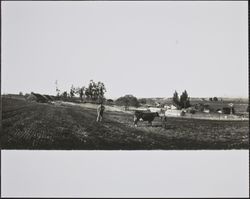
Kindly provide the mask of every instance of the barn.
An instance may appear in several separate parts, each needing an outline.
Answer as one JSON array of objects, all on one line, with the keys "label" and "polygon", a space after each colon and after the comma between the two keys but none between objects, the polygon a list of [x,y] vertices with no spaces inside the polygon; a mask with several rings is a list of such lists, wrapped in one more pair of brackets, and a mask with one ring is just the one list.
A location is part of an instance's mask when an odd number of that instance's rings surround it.
[{"label": "barn", "polygon": [[223,107],[222,110],[223,113],[226,114],[235,114],[235,110],[234,107]]},{"label": "barn", "polygon": [[52,101],[53,101],[52,97],[49,95],[43,95],[47,100]]},{"label": "barn", "polygon": [[32,92],[31,93],[27,98],[28,101],[35,101],[41,103],[47,103],[48,101],[48,99],[44,96],[40,94]]}]

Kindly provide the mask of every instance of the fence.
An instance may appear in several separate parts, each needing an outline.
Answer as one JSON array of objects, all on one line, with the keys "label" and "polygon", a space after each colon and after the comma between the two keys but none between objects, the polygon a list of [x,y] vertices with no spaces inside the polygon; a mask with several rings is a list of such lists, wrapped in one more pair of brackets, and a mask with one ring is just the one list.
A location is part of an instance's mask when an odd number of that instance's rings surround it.
[{"label": "fence", "polygon": [[171,113],[173,114],[165,114],[166,116],[173,117],[177,117],[186,118],[195,119],[212,120],[217,120],[230,121],[234,121],[249,120],[249,117],[247,115],[243,116],[232,115],[220,114],[210,114],[194,113],[196,114],[187,113],[183,116],[180,116],[182,115],[175,113],[176,114]]}]

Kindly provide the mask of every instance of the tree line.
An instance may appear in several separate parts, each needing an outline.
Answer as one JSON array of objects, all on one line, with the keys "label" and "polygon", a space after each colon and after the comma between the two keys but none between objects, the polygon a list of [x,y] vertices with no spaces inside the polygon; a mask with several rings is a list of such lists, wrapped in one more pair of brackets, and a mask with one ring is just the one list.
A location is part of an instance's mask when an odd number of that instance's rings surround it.
[{"label": "tree line", "polygon": [[[145,104],[147,103],[146,99],[137,99],[135,96],[131,95],[126,95],[124,96],[119,98],[114,102],[118,105],[125,106],[125,108],[128,108],[129,106],[138,107],[141,105],[139,104]],[[184,90],[180,96],[179,98],[179,95],[176,90],[175,92],[174,92],[172,100],[174,105],[178,108],[177,109],[187,108],[191,106],[190,102],[190,98],[186,90]]]},{"label": "tree line", "polygon": [[[57,81],[56,82],[56,87],[57,97],[61,99],[67,99],[71,98],[71,99],[77,96],[79,96],[80,100],[86,99],[92,101],[104,101],[106,100],[104,96],[104,95],[107,91],[105,86],[104,83],[99,81],[97,82],[90,80],[89,84],[86,86],[76,87],[72,85],[68,93],[67,91],[60,92],[60,89],[58,88]],[[134,96],[130,94],[131,95],[126,95],[118,98],[118,99],[114,101],[110,99],[106,101],[109,103],[114,104],[121,106],[125,106],[125,110],[126,109],[130,106],[134,107],[138,107],[143,104],[147,104],[147,100],[142,98],[143,99],[138,99]],[[175,90],[173,94],[172,101],[176,108],[180,110],[181,109],[191,107],[190,98],[186,90],[185,89],[179,97],[179,93]],[[218,101],[218,97],[212,97],[214,98],[209,98],[209,101]]]},{"label": "tree line", "polygon": [[96,82],[92,80],[91,79],[88,85],[89,86],[81,86],[76,87],[72,85],[69,91],[70,92],[64,91],[62,91],[62,93],[58,87],[57,80],[56,83],[56,89],[57,97],[64,99],[68,98],[72,98],[78,96],[79,96],[80,100],[83,101],[83,99],[92,100],[90,101],[104,100],[104,95],[106,92],[106,88],[103,82],[97,81],[99,82]]},{"label": "tree line", "polygon": [[174,105],[178,108],[177,109],[187,108],[191,106],[190,101],[190,99],[186,90],[184,90],[180,96],[180,98],[178,92],[176,91],[174,92],[173,97],[173,101]]}]

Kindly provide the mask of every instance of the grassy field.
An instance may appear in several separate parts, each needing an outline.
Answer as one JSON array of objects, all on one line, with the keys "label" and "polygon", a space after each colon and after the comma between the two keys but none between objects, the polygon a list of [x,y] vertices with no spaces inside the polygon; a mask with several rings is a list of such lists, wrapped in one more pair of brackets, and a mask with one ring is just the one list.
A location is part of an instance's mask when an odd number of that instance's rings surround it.
[{"label": "grassy field", "polygon": [[167,118],[166,128],[162,127],[161,119],[157,118],[153,121],[152,128],[145,122],[140,122],[137,128],[133,126],[133,114],[119,111],[106,110],[103,122],[99,123],[96,122],[96,109],[82,106],[49,104],[45,104],[33,102],[27,102],[21,99],[14,99],[2,97],[2,121],[1,144],[1,149],[58,149],[62,150],[67,149],[110,150],[140,150],[165,149],[172,150],[195,149],[249,149],[249,121],[221,121],[201,120],[178,118]]}]

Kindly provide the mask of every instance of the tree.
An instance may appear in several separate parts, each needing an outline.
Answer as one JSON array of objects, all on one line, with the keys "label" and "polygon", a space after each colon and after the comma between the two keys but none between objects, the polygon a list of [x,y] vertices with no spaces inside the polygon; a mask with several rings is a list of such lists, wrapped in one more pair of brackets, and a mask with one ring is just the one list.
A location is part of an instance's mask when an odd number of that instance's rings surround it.
[{"label": "tree", "polygon": [[116,104],[121,106],[125,106],[125,108],[128,108],[130,106],[138,107],[139,106],[139,102],[138,102],[137,98],[132,95],[125,95],[125,96],[118,98],[115,102]]},{"label": "tree", "polygon": [[189,99],[187,91],[185,90],[180,97],[180,101],[179,105],[180,103],[180,108],[187,108],[191,106],[190,103],[190,99]]},{"label": "tree", "polygon": [[60,95],[60,91],[58,87],[58,81],[57,80],[55,81],[56,87],[56,91],[58,98]]},{"label": "tree", "polygon": [[175,91],[173,95],[173,100],[174,106],[175,104],[178,108],[180,104],[179,97],[177,91]]},{"label": "tree", "polygon": [[85,94],[88,99],[94,100],[98,100],[103,101],[104,99],[104,95],[106,91],[106,89],[104,83],[100,82],[96,83],[92,80],[90,80],[90,82],[88,86],[85,90]]},{"label": "tree", "polygon": [[106,89],[104,83],[100,82],[97,83],[97,88],[98,92],[97,93],[97,97],[99,100],[103,100],[104,99],[104,95],[106,91]]},{"label": "tree", "polygon": [[87,99],[90,99],[90,91],[88,87],[86,88],[84,93]]},{"label": "tree", "polygon": [[19,95],[22,96],[23,96],[23,94],[20,90]]},{"label": "tree", "polygon": [[92,80],[91,79],[88,86],[85,90],[85,94],[88,100],[89,99],[94,100],[96,93],[96,85],[94,81]]},{"label": "tree", "polygon": [[99,93],[98,86],[92,79],[92,100],[97,100],[98,98]]},{"label": "tree", "polygon": [[215,97],[214,96],[213,101],[218,101],[218,99],[219,98]]},{"label": "tree", "polygon": [[213,101],[213,100],[212,96],[210,99],[209,97],[209,101]]},{"label": "tree", "polygon": [[68,95],[67,91],[64,91],[61,95],[62,98],[65,99],[69,96]]},{"label": "tree", "polygon": [[85,88],[84,86],[82,87],[75,88],[75,94],[78,94],[82,102],[83,99]]},{"label": "tree", "polygon": [[90,80],[89,87],[89,93],[91,100],[93,99],[94,91],[94,84],[93,80]]},{"label": "tree", "polygon": [[72,84],[70,91],[70,96],[71,98],[75,96],[75,93],[76,91],[73,85]]},{"label": "tree", "polygon": [[137,101],[141,104],[146,104],[147,102],[145,98],[142,98]]},{"label": "tree", "polygon": [[82,102],[83,98],[85,87],[81,87],[79,90],[79,96]]}]

